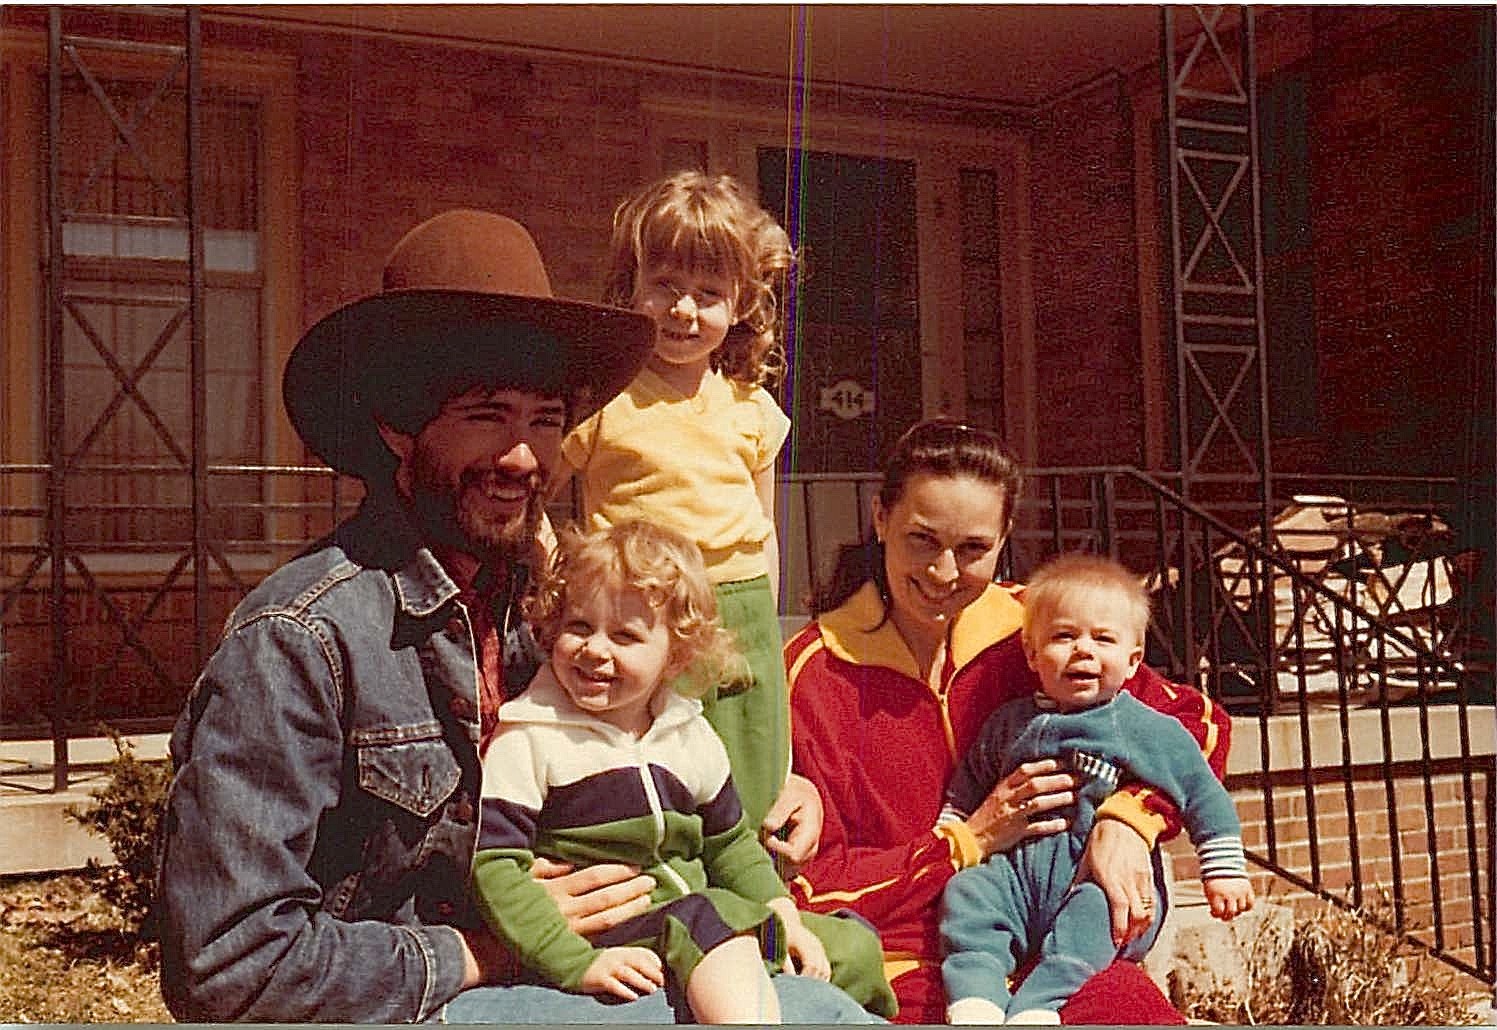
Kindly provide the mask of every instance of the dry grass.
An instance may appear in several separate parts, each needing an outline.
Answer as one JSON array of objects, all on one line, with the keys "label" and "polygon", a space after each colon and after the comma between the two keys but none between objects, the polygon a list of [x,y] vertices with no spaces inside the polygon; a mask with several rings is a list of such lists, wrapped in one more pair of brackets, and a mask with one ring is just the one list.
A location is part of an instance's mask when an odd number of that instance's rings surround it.
[{"label": "dry grass", "polygon": [[100,895],[96,877],[68,874],[0,880],[0,1023],[172,1022],[159,996],[157,945],[142,943],[127,916]]},{"label": "dry grass", "polygon": [[1390,924],[1391,902],[1383,898],[1356,910],[1327,904],[1313,916],[1296,918],[1291,932],[1267,922],[1248,955],[1247,986],[1243,992],[1225,986],[1199,992],[1174,986],[1172,1001],[1189,1017],[1218,1023],[1244,1025],[1434,1026],[1471,1025],[1481,1022],[1474,1010],[1484,996],[1471,988],[1474,983],[1383,928]]}]

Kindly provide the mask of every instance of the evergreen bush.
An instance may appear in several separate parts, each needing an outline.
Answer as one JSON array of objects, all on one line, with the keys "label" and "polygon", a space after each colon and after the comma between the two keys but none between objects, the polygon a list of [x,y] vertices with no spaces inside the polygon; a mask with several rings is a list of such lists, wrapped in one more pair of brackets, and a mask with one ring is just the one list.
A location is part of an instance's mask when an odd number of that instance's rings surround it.
[{"label": "evergreen bush", "polygon": [[170,761],[144,761],[135,756],[133,745],[110,727],[103,730],[111,738],[117,754],[108,764],[109,782],[94,794],[88,805],[69,805],[65,813],[108,842],[118,864],[106,869],[91,861],[90,866],[99,883],[100,894],[118,906],[124,916],[135,923],[144,939],[155,937],[153,909],[158,836],[171,776]]}]

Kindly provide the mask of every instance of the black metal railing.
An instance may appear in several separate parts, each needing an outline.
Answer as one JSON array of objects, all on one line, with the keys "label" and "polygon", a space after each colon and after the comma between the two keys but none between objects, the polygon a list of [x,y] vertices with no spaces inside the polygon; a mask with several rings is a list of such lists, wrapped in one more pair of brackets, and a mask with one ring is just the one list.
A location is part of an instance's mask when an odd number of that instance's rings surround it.
[{"label": "black metal railing", "polygon": [[[59,783],[66,784],[66,740],[98,735],[100,723],[127,732],[161,730],[172,723],[196,674],[201,640],[211,647],[229,610],[265,573],[301,549],[351,511],[361,491],[322,467],[211,464],[205,471],[206,527],[202,534],[203,576],[196,575],[192,526],[182,518],[191,509],[179,499],[188,470],[175,466],[76,465],[68,470],[63,548],[48,528],[45,499],[49,468],[46,464],[0,464],[0,739],[54,739]],[[122,482],[152,483],[147,500],[123,501]],[[61,553],[61,592],[51,569],[55,553]],[[56,633],[64,633],[65,647],[53,646]]]},{"label": "black metal railing", "polygon": [[[1236,786],[1256,790],[1262,811],[1261,832],[1249,850],[1254,861],[1301,889],[1338,903],[1361,907],[1377,891],[1390,896],[1392,929],[1458,969],[1493,983],[1493,672],[1489,627],[1479,627],[1472,594],[1490,596],[1490,583],[1461,582],[1451,564],[1466,554],[1446,520],[1460,521],[1462,513],[1414,502],[1408,490],[1437,491],[1453,483],[1363,480],[1360,502],[1329,494],[1304,495],[1282,508],[1268,542],[1184,501],[1166,486],[1131,471],[1102,473],[1099,494],[1116,506],[1138,491],[1154,504],[1155,563],[1142,565],[1159,592],[1156,640],[1174,673],[1240,713]],[[1116,554],[1128,544],[1120,512],[1097,543]],[[1396,486],[1403,494],[1375,508],[1367,488]],[[1256,760],[1242,751],[1256,736]]]}]

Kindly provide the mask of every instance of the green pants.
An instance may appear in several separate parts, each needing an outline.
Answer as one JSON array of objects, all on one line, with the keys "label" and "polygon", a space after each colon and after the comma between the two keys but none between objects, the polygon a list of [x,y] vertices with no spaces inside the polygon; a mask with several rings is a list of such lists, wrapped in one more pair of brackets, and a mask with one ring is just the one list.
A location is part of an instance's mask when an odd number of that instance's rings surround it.
[{"label": "green pants", "polygon": [[[734,635],[747,663],[752,678],[716,686],[703,697],[704,714],[722,740],[729,757],[732,776],[750,826],[759,827],[782,788],[789,770],[790,737],[788,688],[784,668],[779,623],[767,575],[719,585],[715,589],[721,622]],[[892,1019],[898,1009],[894,994],[884,974],[882,945],[876,933],[857,919],[802,912],[803,923],[822,942],[832,966],[832,981],[870,1012]]]},{"label": "green pants", "polygon": [[801,911],[802,922],[822,943],[832,967],[832,982],[871,1013],[890,1019],[897,1014],[898,1006],[894,992],[885,975],[880,937],[859,919]]},{"label": "green pants", "polygon": [[752,579],[721,584],[715,588],[720,620],[734,636],[748,664],[750,678],[714,686],[702,699],[705,717],[718,733],[728,753],[733,780],[750,827],[758,828],[783,786],[789,770],[789,704],[778,619],[767,575]]}]

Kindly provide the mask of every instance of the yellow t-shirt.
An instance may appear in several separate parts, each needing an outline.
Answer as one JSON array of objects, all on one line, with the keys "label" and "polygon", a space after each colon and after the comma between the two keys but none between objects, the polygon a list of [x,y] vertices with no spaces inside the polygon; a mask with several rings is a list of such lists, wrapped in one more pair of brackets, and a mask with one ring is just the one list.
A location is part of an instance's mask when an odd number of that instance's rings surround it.
[{"label": "yellow t-shirt", "polygon": [[700,545],[713,583],[733,582],[766,574],[762,545],[774,527],[761,508],[754,476],[771,467],[789,431],[790,422],[766,389],[741,385],[713,371],[695,397],[685,397],[647,368],[624,392],[573,430],[563,443],[563,455],[581,478],[584,514],[590,524],[599,528],[631,519],[644,519],[675,529]]}]

